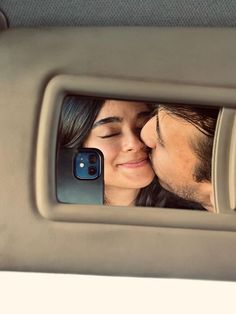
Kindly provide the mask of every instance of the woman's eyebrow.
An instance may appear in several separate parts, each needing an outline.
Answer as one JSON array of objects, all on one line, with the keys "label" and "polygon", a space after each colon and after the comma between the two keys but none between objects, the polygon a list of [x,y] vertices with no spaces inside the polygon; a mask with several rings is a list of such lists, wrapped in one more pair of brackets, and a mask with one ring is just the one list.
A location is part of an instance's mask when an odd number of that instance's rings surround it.
[{"label": "woman's eyebrow", "polygon": [[113,116],[115,117],[110,117],[104,118],[95,122],[92,128],[94,128],[101,125],[109,123],[118,122],[122,122],[123,119],[119,117]]}]

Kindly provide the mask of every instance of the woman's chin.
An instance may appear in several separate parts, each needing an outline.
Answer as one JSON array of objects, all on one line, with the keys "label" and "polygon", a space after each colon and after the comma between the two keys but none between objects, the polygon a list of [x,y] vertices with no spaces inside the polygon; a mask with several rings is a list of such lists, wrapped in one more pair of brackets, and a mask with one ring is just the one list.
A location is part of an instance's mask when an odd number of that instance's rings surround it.
[{"label": "woman's chin", "polygon": [[128,188],[132,188],[139,189],[143,188],[147,186],[153,181],[154,175],[152,172],[148,174],[147,173],[141,176],[142,175],[134,176],[129,176],[128,178],[124,178],[124,184],[126,180],[126,182],[125,186]]}]

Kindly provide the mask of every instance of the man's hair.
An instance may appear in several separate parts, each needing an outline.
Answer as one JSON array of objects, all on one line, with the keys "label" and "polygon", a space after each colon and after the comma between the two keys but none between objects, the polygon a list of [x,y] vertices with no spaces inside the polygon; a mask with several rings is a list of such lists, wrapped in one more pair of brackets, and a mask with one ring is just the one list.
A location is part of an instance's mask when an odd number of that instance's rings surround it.
[{"label": "man's hair", "polygon": [[194,180],[197,182],[211,181],[211,165],[213,144],[216,125],[219,112],[220,109],[215,107],[206,108],[197,106],[186,105],[170,104],[158,104],[158,110],[164,110],[170,114],[175,116],[188,122],[195,126],[203,135],[198,141],[191,141],[191,145],[194,151],[200,159],[199,163],[196,167],[194,173]]}]

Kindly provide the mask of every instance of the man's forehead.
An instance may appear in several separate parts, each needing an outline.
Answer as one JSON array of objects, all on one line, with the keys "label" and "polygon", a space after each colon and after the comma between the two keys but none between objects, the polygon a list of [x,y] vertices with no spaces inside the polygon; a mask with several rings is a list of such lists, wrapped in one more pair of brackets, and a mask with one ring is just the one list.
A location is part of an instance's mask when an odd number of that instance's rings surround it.
[{"label": "man's forehead", "polygon": [[156,110],[156,114],[158,117],[159,121],[163,121],[167,120],[167,121],[171,120],[173,122],[184,124],[188,123],[189,125],[189,122],[175,114],[165,108],[160,107]]},{"label": "man's forehead", "polygon": [[201,132],[191,123],[183,118],[169,111],[164,108],[159,107],[156,112],[157,119],[157,123],[159,123],[159,127],[164,137],[169,134],[172,136],[184,139],[189,143],[196,140],[200,135],[201,137]]},{"label": "man's forehead", "polygon": [[158,117],[159,121],[163,121],[163,123],[166,119],[167,124],[168,122],[172,121],[172,123],[179,124],[187,126],[190,126],[195,129],[196,127],[189,121],[180,115],[176,114],[176,113],[169,110],[165,107],[160,106],[157,108],[156,109],[155,113]]}]

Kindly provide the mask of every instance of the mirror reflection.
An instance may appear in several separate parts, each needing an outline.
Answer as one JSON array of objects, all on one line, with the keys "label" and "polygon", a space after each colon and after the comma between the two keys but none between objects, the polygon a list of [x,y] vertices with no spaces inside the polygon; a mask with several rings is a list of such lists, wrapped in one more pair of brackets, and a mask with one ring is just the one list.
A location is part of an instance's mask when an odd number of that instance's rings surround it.
[{"label": "mirror reflection", "polygon": [[209,108],[190,105],[152,103],[78,96],[67,96],[62,107],[58,133],[58,154],[63,150],[77,150],[81,148],[95,148],[100,150],[104,157],[104,205],[133,206],[143,206],[203,210],[214,212],[214,204],[213,189],[211,181],[211,164],[214,134],[219,111],[219,108],[213,107]]}]

